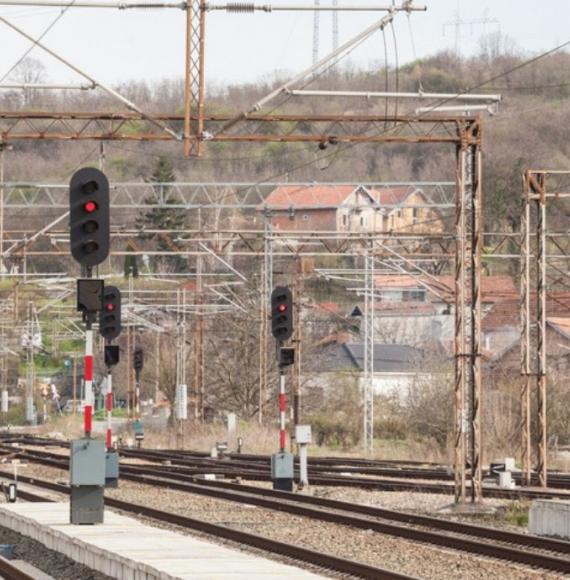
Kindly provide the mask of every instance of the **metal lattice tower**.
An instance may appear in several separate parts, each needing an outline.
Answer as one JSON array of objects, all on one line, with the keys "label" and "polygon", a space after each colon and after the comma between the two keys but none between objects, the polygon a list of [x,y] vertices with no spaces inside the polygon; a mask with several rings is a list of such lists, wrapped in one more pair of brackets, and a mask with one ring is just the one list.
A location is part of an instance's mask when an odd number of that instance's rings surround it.
[{"label": "metal lattice tower", "polygon": [[260,298],[260,337],[259,354],[260,358],[259,363],[259,407],[258,414],[259,422],[263,423],[263,409],[268,386],[267,381],[268,366],[267,347],[269,332],[268,332],[271,295],[273,288],[273,256],[272,233],[272,226],[270,216],[267,212],[264,216],[264,259],[261,271]]},{"label": "metal lattice tower", "polygon": [[[319,59],[320,28],[320,11],[315,9],[314,13],[313,28],[313,55],[312,62],[313,60],[313,65],[317,63]],[[314,0],[314,5],[316,8],[320,6],[320,0]]]},{"label": "metal lattice tower", "polygon": [[364,319],[364,374],[363,393],[364,441],[365,452],[370,453],[373,449],[374,402],[374,309],[375,305],[374,296],[374,256],[367,252],[365,256],[365,296]]},{"label": "metal lattice tower", "polygon": [[[332,14],[332,31],[333,51],[337,50],[339,46],[339,29],[338,16],[339,14],[337,10],[334,10]],[[333,8],[338,8],[338,0],[333,0],[332,2]]]}]

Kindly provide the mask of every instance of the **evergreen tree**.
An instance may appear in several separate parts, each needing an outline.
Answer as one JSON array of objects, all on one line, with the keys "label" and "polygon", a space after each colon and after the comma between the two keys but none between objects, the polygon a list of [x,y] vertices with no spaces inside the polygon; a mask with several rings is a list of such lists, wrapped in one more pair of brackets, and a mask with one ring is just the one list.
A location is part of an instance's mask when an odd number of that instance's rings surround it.
[{"label": "evergreen tree", "polygon": [[[139,276],[137,256],[131,253],[125,255],[124,264],[124,277],[127,278],[131,275],[134,279]],[[129,243],[126,248],[126,252],[132,252],[134,247]]]},{"label": "evergreen tree", "polygon": [[[186,212],[176,209],[171,209],[166,206],[176,203],[171,193],[171,187],[162,184],[176,182],[176,176],[172,164],[166,155],[160,155],[157,160],[152,173],[146,182],[154,184],[155,196],[146,199],[144,203],[156,205],[158,200],[160,207],[153,207],[147,211],[143,211],[136,221],[136,227],[140,230],[139,239],[150,241],[154,243],[153,251],[175,251],[184,247],[180,240],[186,236],[181,230],[185,230],[187,226]],[[176,272],[183,272],[188,271],[188,264],[186,259],[181,256],[151,257],[151,266],[155,271],[164,267],[168,270]],[[152,233],[146,234],[144,230],[160,230],[165,233]]]}]

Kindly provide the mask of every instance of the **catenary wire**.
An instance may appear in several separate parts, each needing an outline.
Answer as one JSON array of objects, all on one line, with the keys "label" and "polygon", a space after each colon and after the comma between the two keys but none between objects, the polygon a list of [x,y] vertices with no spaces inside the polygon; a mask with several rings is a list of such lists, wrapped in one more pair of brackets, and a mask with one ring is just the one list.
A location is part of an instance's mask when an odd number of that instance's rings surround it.
[{"label": "catenary wire", "polygon": [[33,50],[49,32],[71,7],[75,4],[76,0],[72,0],[69,4],[64,7],[52,21],[34,41],[32,44],[16,62],[0,79],[0,83],[2,83],[23,61]]}]

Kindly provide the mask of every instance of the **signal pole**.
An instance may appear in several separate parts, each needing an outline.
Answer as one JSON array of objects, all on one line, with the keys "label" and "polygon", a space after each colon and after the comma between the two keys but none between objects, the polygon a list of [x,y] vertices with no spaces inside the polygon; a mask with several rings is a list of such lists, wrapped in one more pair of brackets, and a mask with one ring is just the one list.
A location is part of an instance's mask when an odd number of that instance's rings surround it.
[{"label": "signal pole", "polygon": [[113,406],[112,373],[112,367],[119,363],[119,350],[117,346],[111,344],[112,340],[118,337],[121,332],[121,294],[118,288],[111,286],[105,288],[104,295],[104,309],[101,311],[99,321],[99,331],[105,342],[104,352],[105,356],[105,363],[107,371],[107,390],[105,408],[106,406],[107,418],[106,446],[108,451],[112,449],[112,418]]},{"label": "signal pole", "polygon": [[[104,280],[93,278],[93,269],[108,258],[110,247],[110,228],[109,183],[106,177],[100,170],[87,167],[75,172],[70,181],[70,245],[72,257],[81,265],[82,278],[77,280],[77,310],[81,312],[85,327],[85,342],[84,375],[85,381],[84,438],[70,442],[70,485],[71,489],[70,520],[71,524],[94,524],[103,522],[104,501],[103,488],[106,482],[110,460],[105,452],[105,442],[91,438],[94,400],[93,385],[93,323],[97,314],[104,317]],[[84,469],[89,464],[89,470]]]},{"label": "signal pole", "polygon": [[292,340],[295,350],[295,355],[292,372],[292,387],[293,409],[293,428],[291,431],[291,449],[293,450],[296,428],[300,421],[300,390],[301,360],[301,301],[303,281],[302,280],[302,261],[297,257],[296,264],[296,268],[293,292],[293,302],[294,306],[293,315],[293,325],[294,327]]},{"label": "signal pole", "polygon": [[285,451],[286,447],[286,412],[285,367],[290,366],[294,360],[294,348],[285,348],[284,343],[293,335],[293,297],[290,289],[286,287],[277,287],[272,291],[271,301],[272,334],[276,340],[277,354],[279,366],[279,422],[280,426],[279,443],[279,452],[271,456],[271,475],[273,483],[273,489],[284,491],[293,491],[294,467],[293,455]]}]

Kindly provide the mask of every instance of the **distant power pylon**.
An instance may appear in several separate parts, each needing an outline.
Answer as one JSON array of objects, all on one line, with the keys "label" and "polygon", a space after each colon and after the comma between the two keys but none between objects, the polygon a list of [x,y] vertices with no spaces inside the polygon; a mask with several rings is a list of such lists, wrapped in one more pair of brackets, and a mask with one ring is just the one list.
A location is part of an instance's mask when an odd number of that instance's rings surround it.
[{"label": "distant power pylon", "polygon": [[[320,31],[320,12],[318,9],[314,11],[313,34],[313,64],[317,64],[315,63],[318,62],[319,53]],[[320,0],[314,0],[315,9],[320,6]]]},{"label": "distant power pylon", "polygon": [[[333,46],[333,50],[337,49],[339,45],[339,34],[338,15],[338,11],[334,10],[332,14],[332,26]],[[338,7],[338,0],[333,0],[333,7],[336,8]]]},{"label": "distant power pylon", "polygon": [[[317,9],[320,7],[320,0],[314,0],[315,12],[314,10],[313,33],[313,64],[319,61],[320,32],[320,10]],[[338,11],[334,9],[338,7],[338,0],[332,0],[332,5],[333,9],[332,14],[332,40],[333,50],[336,50],[339,46],[339,34]]]},{"label": "distant power pylon", "polygon": [[459,9],[457,9],[455,13],[455,18],[451,21],[444,23],[443,30],[444,36],[447,26],[455,28],[455,54],[460,55],[461,29],[468,26],[472,33],[475,26],[483,26],[484,33],[486,33],[488,25],[496,25],[499,32],[501,31],[501,24],[497,19],[488,17],[486,11],[482,18],[463,20],[460,15]]}]

